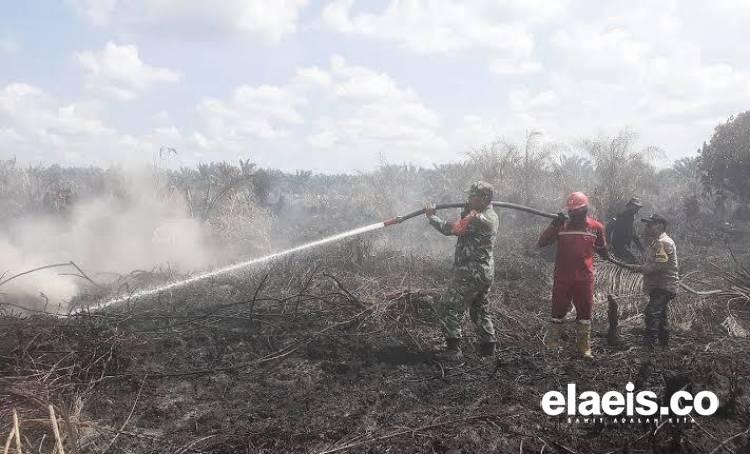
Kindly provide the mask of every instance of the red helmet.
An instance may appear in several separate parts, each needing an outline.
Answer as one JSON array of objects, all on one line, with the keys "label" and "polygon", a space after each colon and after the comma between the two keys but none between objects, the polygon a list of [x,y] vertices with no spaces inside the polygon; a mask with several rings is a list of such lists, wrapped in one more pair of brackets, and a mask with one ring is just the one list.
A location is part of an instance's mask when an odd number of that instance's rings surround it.
[{"label": "red helmet", "polygon": [[580,209],[589,205],[589,201],[587,196],[581,192],[573,192],[568,198],[566,204],[566,208],[568,211],[572,211]]}]

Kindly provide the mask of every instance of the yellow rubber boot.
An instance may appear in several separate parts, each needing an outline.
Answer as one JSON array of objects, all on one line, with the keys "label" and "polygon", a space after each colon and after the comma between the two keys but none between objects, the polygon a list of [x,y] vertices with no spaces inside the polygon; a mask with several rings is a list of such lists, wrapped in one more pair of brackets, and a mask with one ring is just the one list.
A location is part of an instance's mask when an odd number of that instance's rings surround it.
[{"label": "yellow rubber boot", "polygon": [[563,324],[561,319],[553,319],[549,322],[547,332],[544,339],[545,348],[551,352],[555,352],[559,350],[561,346],[561,337],[563,328]]},{"label": "yellow rubber boot", "polygon": [[580,320],[577,322],[576,337],[577,348],[580,355],[587,359],[593,359],[591,348],[591,320]]}]

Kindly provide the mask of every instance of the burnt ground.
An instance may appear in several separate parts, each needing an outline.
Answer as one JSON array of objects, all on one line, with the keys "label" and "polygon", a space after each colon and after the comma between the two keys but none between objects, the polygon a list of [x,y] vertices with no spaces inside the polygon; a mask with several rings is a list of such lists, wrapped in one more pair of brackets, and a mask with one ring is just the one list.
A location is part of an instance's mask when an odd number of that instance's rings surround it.
[{"label": "burnt ground", "polygon": [[[607,344],[606,302],[597,306],[593,364],[574,357],[572,321],[569,325],[565,352],[551,357],[541,351],[547,312],[551,266],[523,257],[503,257],[491,297],[499,344],[496,358],[481,360],[475,352],[467,319],[466,363],[455,366],[437,361],[432,353],[442,345],[434,310],[448,279],[448,261],[385,252],[361,262],[334,255],[276,263],[268,272],[212,280],[159,297],[95,313],[58,318],[30,313],[5,313],[0,320],[0,435],[11,432],[13,408],[18,412],[26,451],[52,452],[54,439],[47,405],[55,408],[66,452],[397,453],[619,452],[750,453],[750,339],[728,335],[726,325],[728,314],[739,326],[750,327],[750,305],[735,295],[695,296],[683,293],[675,302],[672,317],[675,328],[672,350],[650,353],[637,346],[642,324],[632,283],[623,283],[620,309],[622,344],[612,347]],[[711,390],[720,397],[719,412],[687,424],[577,424],[541,413],[541,395],[575,382],[579,390],[623,391],[627,381],[663,397],[676,389]],[[134,284],[145,285],[165,277],[142,274]]]}]

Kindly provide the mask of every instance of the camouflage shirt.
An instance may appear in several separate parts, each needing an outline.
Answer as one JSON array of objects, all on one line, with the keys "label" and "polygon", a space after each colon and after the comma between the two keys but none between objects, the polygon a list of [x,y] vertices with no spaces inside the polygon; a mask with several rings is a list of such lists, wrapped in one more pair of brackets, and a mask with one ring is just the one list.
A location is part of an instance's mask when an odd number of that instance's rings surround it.
[{"label": "camouflage shirt", "polygon": [[[443,234],[447,236],[452,235],[458,235],[454,259],[454,271],[463,277],[475,279],[486,284],[491,283],[494,277],[494,268],[493,249],[499,225],[499,219],[492,206],[488,206],[474,219],[470,223],[465,234],[454,234],[454,223],[443,220],[436,216],[431,216],[429,220],[430,224]],[[461,214],[462,219],[468,215],[468,209]]]},{"label": "camouflage shirt", "polygon": [[678,290],[678,284],[679,280],[678,271],[678,262],[675,243],[666,233],[662,233],[657,239],[652,242],[649,248],[646,252],[642,267],[644,291],[648,295],[653,289],[661,289],[676,294]]}]

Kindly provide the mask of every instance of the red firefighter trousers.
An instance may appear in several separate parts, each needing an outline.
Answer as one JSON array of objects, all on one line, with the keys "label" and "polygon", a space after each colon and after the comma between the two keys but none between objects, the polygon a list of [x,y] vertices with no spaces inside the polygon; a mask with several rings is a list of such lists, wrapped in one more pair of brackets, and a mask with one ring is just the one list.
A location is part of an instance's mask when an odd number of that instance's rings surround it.
[{"label": "red firefighter trousers", "polygon": [[555,279],[553,284],[551,306],[551,314],[553,319],[563,319],[569,310],[571,299],[575,308],[577,320],[591,320],[592,316],[594,288],[594,280],[573,280]]}]

